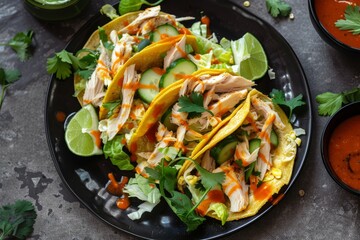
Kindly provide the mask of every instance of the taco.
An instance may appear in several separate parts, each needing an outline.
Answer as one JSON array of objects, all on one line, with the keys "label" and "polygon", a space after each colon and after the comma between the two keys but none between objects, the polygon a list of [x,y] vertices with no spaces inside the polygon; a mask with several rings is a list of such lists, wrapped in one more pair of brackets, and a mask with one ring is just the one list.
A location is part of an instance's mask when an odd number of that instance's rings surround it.
[{"label": "taco", "polygon": [[[238,112],[252,87],[255,83],[240,76],[230,74],[224,70],[199,70],[193,74],[186,76],[172,85],[159,97],[151,105],[144,115],[145,120],[141,122],[136,131],[131,137],[127,147],[139,163],[136,169],[138,173],[144,174],[144,167],[156,167],[163,158],[170,160],[180,155],[185,156],[191,156],[196,152],[200,151],[222,126],[223,126]],[[152,142],[152,146],[147,145]]]},{"label": "taco", "polygon": [[106,89],[124,63],[144,49],[150,47],[156,42],[160,42],[166,38],[184,33],[191,34],[182,24],[178,22],[174,15],[161,12],[159,6],[140,11],[126,14],[115,19],[101,27],[92,34],[84,46],[80,56],[88,56],[86,70],[75,75],[74,82],[77,97],[81,105],[91,103],[95,106],[100,106],[102,98],[105,96]]},{"label": "taco", "polygon": [[[223,172],[226,176],[221,186],[214,187],[207,195],[206,199],[198,206],[197,211],[200,215],[206,215],[224,221],[237,220],[255,215],[265,203],[269,201],[274,194],[278,193],[281,187],[289,183],[291,176],[295,157],[297,149],[293,129],[283,111],[276,105],[272,103],[271,99],[254,89],[250,92],[242,105],[233,116],[212,138],[205,147],[193,152],[191,158],[198,162],[201,166],[211,172]],[[188,191],[192,194],[192,198],[196,199],[200,193],[199,187],[195,188],[201,178],[193,163],[188,159],[178,173],[178,187],[183,191]]]}]

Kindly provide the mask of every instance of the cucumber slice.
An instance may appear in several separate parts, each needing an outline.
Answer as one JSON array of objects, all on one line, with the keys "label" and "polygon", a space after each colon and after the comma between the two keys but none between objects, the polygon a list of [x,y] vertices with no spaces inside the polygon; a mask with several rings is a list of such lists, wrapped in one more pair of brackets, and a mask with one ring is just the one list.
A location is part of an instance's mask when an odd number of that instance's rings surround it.
[{"label": "cucumber slice", "polygon": [[152,43],[151,42],[149,39],[143,39],[138,45],[137,53],[138,52],[139,52]]},{"label": "cucumber slice", "polygon": [[249,152],[251,153],[261,146],[261,139],[255,138],[253,140],[252,138],[249,142]]},{"label": "cucumber slice", "polygon": [[196,71],[197,67],[194,63],[189,60],[182,58],[176,60],[166,69],[166,73],[162,76],[160,80],[159,85],[160,88],[164,88],[170,85],[180,79],[179,75],[189,75]]},{"label": "cucumber slice", "polygon": [[158,26],[150,35],[150,39],[152,42],[156,42],[162,40],[164,37],[165,36],[167,37],[179,35],[179,33],[175,27],[169,24],[166,24]]},{"label": "cucumber slice", "polygon": [[159,92],[159,88],[158,88],[160,77],[161,79],[161,74],[160,74],[152,68],[147,70],[142,74],[140,81],[140,85],[138,90],[137,91],[141,99],[147,103],[150,103]]},{"label": "cucumber slice", "polygon": [[231,135],[230,136],[226,138],[220,142],[214,147],[210,150],[210,155],[214,158],[218,165],[219,164],[220,165],[231,158],[234,154],[235,152],[236,146],[238,143],[238,142],[237,138]]},{"label": "cucumber slice", "polygon": [[275,131],[272,129],[271,132],[270,137],[270,141],[271,145],[275,148],[277,147],[279,143],[278,141],[278,137]]},{"label": "cucumber slice", "polygon": [[169,108],[168,108],[166,112],[165,112],[161,118],[161,121],[168,130],[173,131],[173,132],[177,130],[177,125],[173,124],[170,120],[172,112],[172,107],[171,107]]}]

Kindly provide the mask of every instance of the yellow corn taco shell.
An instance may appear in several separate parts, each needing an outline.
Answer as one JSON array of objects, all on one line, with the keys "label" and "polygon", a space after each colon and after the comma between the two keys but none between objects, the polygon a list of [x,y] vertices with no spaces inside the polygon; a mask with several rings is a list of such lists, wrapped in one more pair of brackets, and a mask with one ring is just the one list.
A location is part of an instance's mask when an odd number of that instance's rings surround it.
[{"label": "yellow corn taco shell", "polygon": [[[240,212],[230,212],[227,221],[237,220],[255,215],[272,197],[273,195],[278,193],[283,186],[289,183],[292,173],[297,147],[295,141],[295,135],[292,127],[287,117],[278,105],[274,105],[275,109],[285,126],[285,128],[277,132],[279,144],[273,153],[273,166],[265,175],[264,182],[255,191],[250,190],[248,207],[244,210]],[[250,110],[250,97],[257,95],[262,101],[271,101],[271,99],[254,89],[248,94],[247,98],[238,109],[223,126],[208,142],[205,147],[196,149],[199,151],[194,151],[191,158],[199,161],[204,153],[215,146],[219,142],[233,133],[241,126]],[[192,161],[186,161],[179,171],[178,177],[182,176],[186,170],[192,165]],[[218,219],[217,215],[210,212],[208,216]],[[270,176],[275,171],[281,174],[271,178]],[[179,188],[183,188],[180,185]]]}]

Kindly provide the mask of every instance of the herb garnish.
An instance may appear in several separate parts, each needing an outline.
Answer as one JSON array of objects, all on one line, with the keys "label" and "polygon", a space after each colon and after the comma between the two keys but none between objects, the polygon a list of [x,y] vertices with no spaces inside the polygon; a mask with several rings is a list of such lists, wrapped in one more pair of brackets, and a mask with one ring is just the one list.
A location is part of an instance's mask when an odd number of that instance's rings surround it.
[{"label": "herb garnish", "polygon": [[161,3],[164,0],[160,0],[154,3],[149,3],[148,1],[144,0],[121,0],[119,6],[119,13],[122,15],[126,13],[127,13],[140,10],[140,9],[143,4],[151,6],[155,6]]},{"label": "herb garnish", "polygon": [[343,104],[346,104],[357,101],[360,101],[360,88],[357,87],[350,90],[339,93],[327,92],[320,94],[316,96],[316,101],[319,103],[318,110],[319,115],[326,116],[330,116],[334,114],[341,108]]},{"label": "herb garnish", "polygon": [[201,176],[201,183],[206,189],[204,193],[200,199],[197,203],[193,204],[190,198],[185,194],[179,192],[175,190],[177,181],[177,171],[174,167],[170,167],[171,163],[167,166],[164,165],[164,160],[157,166],[153,169],[149,168],[145,168],[146,171],[150,176],[151,179],[159,181],[159,186],[160,192],[170,207],[174,212],[187,226],[187,231],[191,231],[195,230],[198,226],[202,224],[205,218],[200,216],[196,214],[195,210],[198,206],[203,200],[206,196],[209,191],[215,186],[223,183],[225,176],[223,172],[217,173],[213,173],[209,172],[203,168],[196,162],[191,159],[187,158],[179,158],[175,160],[189,159],[194,163],[197,170]]},{"label": "herb garnish", "polygon": [[0,240],[3,240],[11,237],[15,237],[19,239],[24,239],[28,236],[33,232],[33,226],[35,222],[37,215],[35,211],[34,207],[32,203],[26,200],[17,200],[14,204],[8,205],[3,206],[0,210]]},{"label": "herb garnish", "polygon": [[179,101],[179,105],[180,107],[179,112],[185,112],[189,113],[189,118],[193,118],[198,116],[199,113],[208,112],[213,116],[215,115],[209,110],[204,108],[203,103],[203,97],[200,93],[196,92],[192,92],[189,97],[185,96],[180,96]]},{"label": "herb garnish", "polygon": [[281,90],[273,89],[270,94],[270,97],[272,97],[272,101],[276,104],[286,106],[289,108],[289,114],[288,116],[289,120],[291,119],[293,111],[296,108],[306,104],[303,100],[302,102],[303,95],[301,94],[300,94],[294,98],[287,100],[285,98],[285,93]]},{"label": "herb garnish", "polygon": [[273,17],[277,17],[280,15],[284,17],[288,16],[290,14],[292,9],[290,5],[287,3],[281,0],[266,0],[266,6],[268,11]]},{"label": "herb garnish", "polygon": [[15,69],[11,70],[0,68],[0,84],[1,88],[0,103],[0,109],[1,109],[3,101],[5,97],[5,94],[7,89],[10,85],[18,80],[21,76],[21,74],[19,70]]},{"label": "herb garnish", "polygon": [[12,48],[17,54],[21,61],[25,61],[26,60],[31,56],[30,52],[30,48],[32,44],[33,35],[34,35],[33,31],[29,30],[31,31],[17,33],[13,38],[6,43],[0,43],[0,45],[4,46],[8,46]]},{"label": "herb garnish", "polygon": [[122,144],[122,141],[124,137],[124,135],[118,135],[113,139],[111,140],[106,142],[103,148],[103,153],[104,151],[105,158],[110,158],[112,164],[116,166],[121,170],[133,170],[134,166],[130,163],[130,158],[123,150],[124,144]]},{"label": "herb garnish", "polygon": [[360,7],[358,6],[353,6],[349,5],[346,7],[345,14],[345,19],[341,19],[336,21],[335,24],[335,26],[339,28],[341,30],[349,30],[353,34],[355,35],[360,34]]},{"label": "herb garnish", "polygon": [[118,100],[111,102],[103,103],[102,106],[108,111],[107,116],[106,118],[110,118],[114,113],[114,112],[118,107],[119,105],[120,107],[121,101],[119,100]]}]

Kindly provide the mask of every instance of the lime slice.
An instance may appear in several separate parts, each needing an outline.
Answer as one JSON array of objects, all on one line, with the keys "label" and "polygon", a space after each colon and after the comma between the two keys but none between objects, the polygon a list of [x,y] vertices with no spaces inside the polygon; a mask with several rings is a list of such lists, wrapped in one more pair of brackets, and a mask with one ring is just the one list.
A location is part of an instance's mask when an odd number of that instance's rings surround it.
[{"label": "lime slice", "polygon": [[67,126],[65,133],[65,140],[70,151],[77,155],[82,156],[87,156],[98,155],[102,154],[101,145],[100,133],[98,130],[98,117],[96,112],[94,108],[91,104],[87,104],[89,105],[84,106],[81,110],[76,113]]},{"label": "lime slice", "polygon": [[268,64],[266,55],[262,46],[258,40],[250,33],[246,33],[243,37],[242,43],[244,44],[244,52],[247,56],[240,63],[240,67],[239,71],[240,75],[250,80],[255,80],[261,78],[267,72],[268,68]]}]

